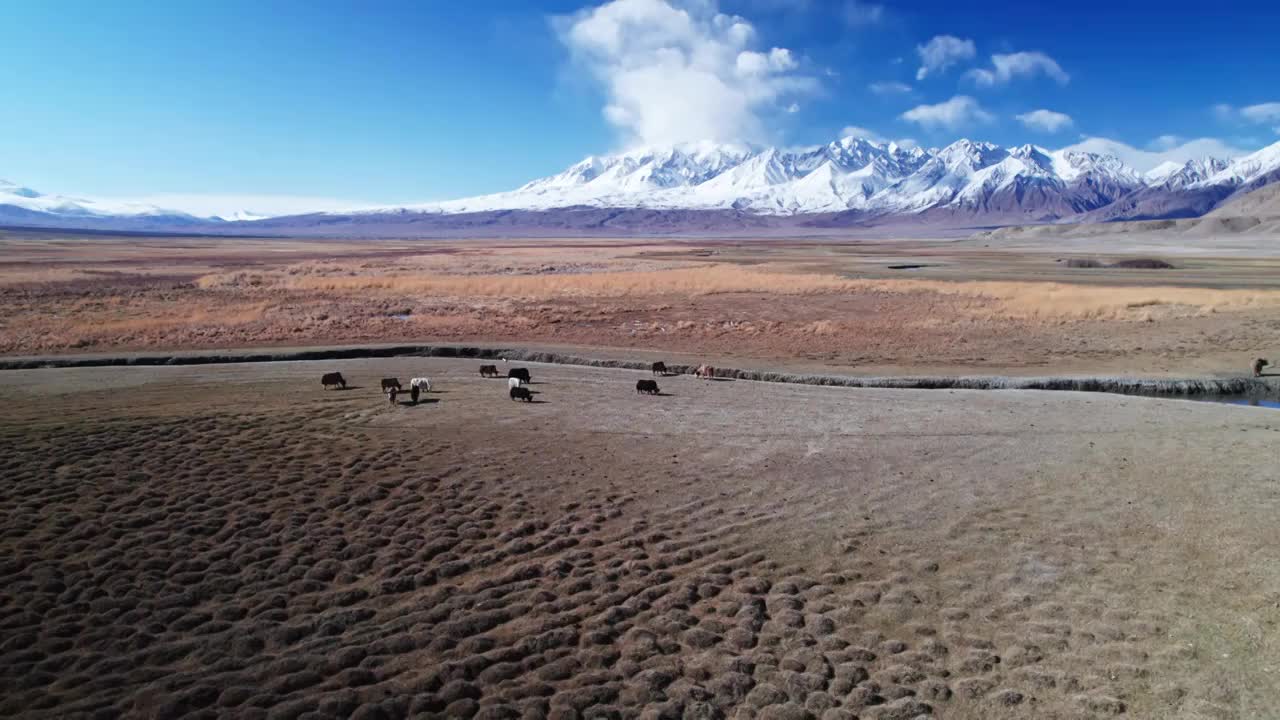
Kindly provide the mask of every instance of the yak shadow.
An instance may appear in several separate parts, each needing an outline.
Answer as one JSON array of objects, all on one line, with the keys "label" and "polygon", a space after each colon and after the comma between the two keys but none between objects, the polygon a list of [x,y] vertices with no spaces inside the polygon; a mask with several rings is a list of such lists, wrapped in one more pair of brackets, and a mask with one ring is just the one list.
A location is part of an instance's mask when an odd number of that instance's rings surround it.
[{"label": "yak shadow", "polygon": [[713,377],[709,378],[703,378],[714,382],[734,382],[735,380],[734,378],[718,377]]},{"label": "yak shadow", "polygon": [[656,393],[655,395],[659,397],[672,397],[676,394],[663,391]]},{"label": "yak shadow", "polygon": [[403,401],[397,400],[396,405],[401,406],[412,407],[417,405],[432,404],[440,403],[440,400],[431,398],[422,398],[416,403],[411,400]]},{"label": "yak shadow", "polygon": [[[353,385],[349,385],[345,387],[337,387],[332,389],[332,391],[350,391],[363,389],[363,386]],[[326,390],[330,390],[327,387]]]},{"label": "yak shadow", "polygon": [[1262,372],[1256,377],[1280,377],[1280,372]]}]

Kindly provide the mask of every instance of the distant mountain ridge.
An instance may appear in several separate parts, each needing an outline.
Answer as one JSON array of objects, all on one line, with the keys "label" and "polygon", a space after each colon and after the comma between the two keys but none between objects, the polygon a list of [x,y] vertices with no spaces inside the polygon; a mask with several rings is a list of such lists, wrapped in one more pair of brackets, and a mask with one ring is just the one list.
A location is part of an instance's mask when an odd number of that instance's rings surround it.
[{"label": "distant mountain ridge", "polygon": [[822,146],[792,151],[705,143],[640,149],[609,156],[590,157],[556,175],[531,182],[514,191],[466,199],[403,207],[395,210],[457,214],[518,210],[552,210],[571,207],[638,208],[668,210],[736,210],[768,215],[806,215],[853,212],[869,219],[916,215],[937,220],[1043,222],[1126,219],[1168,206],[1170,213],[1207,212],[1222,199],[1280,168],[1280,143],[1237,159],[1199,158],[1178,166],[1170,162],[1143,174],[1113,156],[1069,149],[1053,151],[1029,144],[1010,148],[964,139],[940,149],[921,149],[848,137]]},{"label": "distant mountain ridge", "polygon": [[1199,217],[1236,198],[1280,179],[1280,143],[1235,159],[1198,158],[1179,165],[1167,162],[1143,174],[1112,155],[1075,149],[1051,150],[1032,145],[1009,147],[963,139],[942,148],[926,149],[848,137],[824,145],[793,150],[737,144],[700,143],[637,149],[613,155],[589,157],[555,175],[535,180],[513,191],[445,202],[271,218],[242,214],[226,218],[204,218],[134,203],[108,203],[47,195],[15,184],[0,182],[0,223],[150,229],[172,226],[192,231],[246,234],[255,232],[348,234],[482,232],[489,226],[515,235],[523,225],[540,231],[610,229],[622,232],[710,232],[750,228],[839,227],[916,224],[961,227]]}]

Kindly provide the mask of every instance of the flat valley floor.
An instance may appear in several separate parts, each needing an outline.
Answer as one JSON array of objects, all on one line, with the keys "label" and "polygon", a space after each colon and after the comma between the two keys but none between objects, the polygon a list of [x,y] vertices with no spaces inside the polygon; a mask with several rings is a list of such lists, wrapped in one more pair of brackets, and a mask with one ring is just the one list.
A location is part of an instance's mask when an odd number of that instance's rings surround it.
[{"label": "flat valley floor", "polygon": [[[659,397],[635,394],[640,372],[531,364],[535,404],[510,402],[505,381],[480,379],[476,363],[436,358],[186,367],[6,371],[0,379],[0,715],[31,718],[320,717],[1073,718],[1270,718],[1280,706],[1280,467],[1280,413],[1266,409],[1078,393],[867,390],[666,377]],[[435,388],[417,405],[390,405],[377,389],[380,377],[431,376]],[[353,387],[322,391],[320,374],[340,369]]]},{"label": "flat valley floor", "polygon": [[[990,238],[951,240],[662,239],[606,240],[582,239],[407,241],[78,236],[72,233],[0,231],[0,356],[392,343],[459,343],[607,349],[727,367],[759,367],[829,374],[1128,375],[1156,376],[1239,375],[1259,356],[1280,363],[1280,258],[1267,239],[1204,239],[1189,247],[1053,240],[1013,245]],[[1143,259],[1166,263],[1164,270],[1114,266]]]}]

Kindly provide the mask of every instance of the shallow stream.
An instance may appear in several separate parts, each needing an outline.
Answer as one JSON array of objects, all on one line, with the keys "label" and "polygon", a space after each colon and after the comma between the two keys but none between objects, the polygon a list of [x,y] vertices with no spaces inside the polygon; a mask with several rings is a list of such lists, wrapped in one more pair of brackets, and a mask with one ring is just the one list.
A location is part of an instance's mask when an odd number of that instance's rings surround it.
[{"label": "shallow stream", "polygon": [[1187,399],[1199,401],[1252,406],[1280,409],[1280,398],[1260,396],[1222,395],[1207,395],[1205,396],[1191,396]]}]

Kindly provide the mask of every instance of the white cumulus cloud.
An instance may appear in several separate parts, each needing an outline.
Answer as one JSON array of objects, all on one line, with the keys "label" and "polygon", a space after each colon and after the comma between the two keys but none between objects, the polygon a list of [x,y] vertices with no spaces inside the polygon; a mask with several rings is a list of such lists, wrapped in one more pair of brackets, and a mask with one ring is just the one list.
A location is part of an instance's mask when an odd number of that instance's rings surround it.
[{"label": "white cumulus cloud", "polygon": [[981,107],[973,97],[958,95],[944,102],[932,105],[922,104],[902,114],[901,118],[927,129],[948,129],[953,130],[968,126],[992,122],[995,117]]},{"label": "white cumulus cloud", "polygon": [[1073,120],[1069,115],[1045,109],[1039,109],[1015,116],[1023,125],[1029,128],[1049,133],[1054,133],[1073,125]]},{"label": "white cumulus cloud", "polygon": [[799,62],[787,48],[759,49],[756,28],[743,18],[718,12],[715,0],[704,0],[681,8],[666,0],[614,0],[559,20],[560,36],[575,60],[600,82],[608,99],[603,116],[632,143],[664,145],[688,141],[764,140],[767,135],[761,116],[770,111],[787,111],[795,97],[817,91],[817,81],[799,72]]},{"label": "white cumulus cloud", "polygon": [[972,59],[976,53],[976,48],[972,40],[964,39],[949,35],[938,35],[924,45],[917,46],[917,52],[921,59],[921,65],[917,72],[916,80],[924,80],[928,75],[942,72],[961,61]]},{"label": "white cumulus cloud", "polygon": [[979,86],[988,87],[1007,84],[1016,77],[1043,74],[1051,78],[1061,85],[1066,85],[1071,78],[1052,57],[1040,52],[1019,52],[1010,54],[992,54],[992,69],[974,69],[965,74]]},{"label": "white cumulus cloud", "polygon": [[871,92],[881,95],[891,95],[911,93],[912,87],[906,83],[896,82],[875,82],[868,85]]}]

